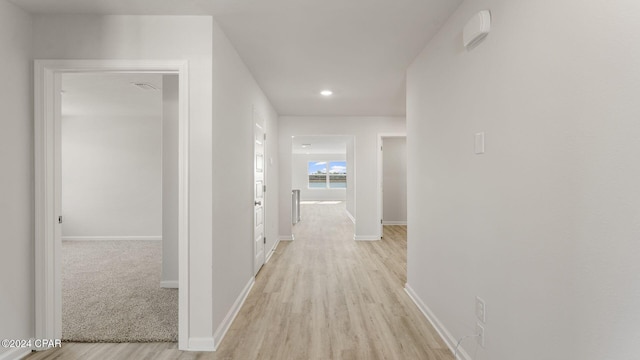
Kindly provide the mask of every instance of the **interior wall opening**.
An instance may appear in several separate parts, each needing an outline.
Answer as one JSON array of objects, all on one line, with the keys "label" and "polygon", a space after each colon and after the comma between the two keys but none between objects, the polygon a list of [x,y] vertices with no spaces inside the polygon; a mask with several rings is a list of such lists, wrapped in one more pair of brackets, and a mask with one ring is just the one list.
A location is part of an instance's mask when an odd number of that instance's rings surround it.
[{"label": "interior wall opening", "polygon": [[155,73],[104,73],[66,73],[61,75],[60,128],[61,240],[62,340],[78,342],[125,342],[178,341],[178,93],[178,75]]},{"label": "interior wall opening", "polygon": [[[379,197],[381,232],[381,236],[385,241],[389,241],[395,244],[399,250],[399,255],[406,265],[407,248],[407,159],[406,136],[395,135],[393,136],[380,136],[379,140],[381,153],[380,157],[379,186],[380,190]],[[406,266],[401,274],[406,282]]]},{"label": "interior wall opening", "polygon": [[355,223],[355,167],[354,144],[353,136],[341,135],[301,135],[292,137],[292,221],[294,229],[293,233],[295,238],[295,225],[304,220],[305,216],[305,205],[339,205],[343,207],[346,215]]}]

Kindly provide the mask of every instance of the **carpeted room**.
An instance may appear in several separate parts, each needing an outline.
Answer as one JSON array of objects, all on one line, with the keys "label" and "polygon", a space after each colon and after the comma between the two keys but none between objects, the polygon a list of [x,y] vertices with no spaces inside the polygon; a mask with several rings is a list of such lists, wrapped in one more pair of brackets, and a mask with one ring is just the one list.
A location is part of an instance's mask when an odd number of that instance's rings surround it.
[{"label": "carpeted room", "polygon": [[160,287],[162,249],[160,241],[127,240],[91,241],[63,241],[62,282],[62,337],[64,341],[77,342],[150,342],[177,341],[178,327],[178,289],[164,288]]},{"label": "carpeted room", "polygon": [[177,79],[159,74],[64,74],[63,81],[61,144],[62,172],[62,340],[76,342],[132,342],[177,341],[178,325],[177,252],[177,215],[168,212],[172,201],[176,201],[173,177],[177,177],[175,159],[170,152],[178,138],[171,136],[173,113],[171,105],[177,103]]}]

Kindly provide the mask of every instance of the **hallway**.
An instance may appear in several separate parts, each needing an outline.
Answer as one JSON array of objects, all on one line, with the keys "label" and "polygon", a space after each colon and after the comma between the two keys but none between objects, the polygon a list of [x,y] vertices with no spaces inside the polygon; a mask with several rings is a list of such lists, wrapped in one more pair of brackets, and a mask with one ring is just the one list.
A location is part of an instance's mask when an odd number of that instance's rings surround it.
[{"label": "hallway", "polygon": [[453,358],[441,339],[402,289],[406,280],[406,226],[386,226],[384,240],[376,242],[354,242],[353,237],[353,224],[345,214],[344,203],[302,205],[302,221],[294,227],[295,241],[281,242],[272,258],[258,274],[254,287],[218,350],[214,353],[185,353],[175,349],[176,344],[66,344],[60,349],[51,352],[38,354],[28,359],[71,359],[92,357],[103,359],[139,358],[143,356],[165,359],[279,359],[413,359],[448,360]]}]

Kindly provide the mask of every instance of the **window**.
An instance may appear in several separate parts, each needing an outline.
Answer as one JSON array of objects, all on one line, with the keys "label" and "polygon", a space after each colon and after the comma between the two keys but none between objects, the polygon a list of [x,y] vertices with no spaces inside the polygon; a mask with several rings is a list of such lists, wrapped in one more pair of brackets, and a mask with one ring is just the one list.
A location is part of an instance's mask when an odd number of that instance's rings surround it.
[{"label": "window", "polygon": [[342,189],[346,188],[346,182],[347,174],[346,161],[333,161],[331,162],[321,161],[308,162],[308,187],[311,189]]},{"label": "window", "polygon": [[329,162],[329,188],[346,188],[346,161],[337,161],[335,162]]},{"label": "window", "polygon": [[309,189],[318,188],[327,188],[327,162],[308,162]]}]

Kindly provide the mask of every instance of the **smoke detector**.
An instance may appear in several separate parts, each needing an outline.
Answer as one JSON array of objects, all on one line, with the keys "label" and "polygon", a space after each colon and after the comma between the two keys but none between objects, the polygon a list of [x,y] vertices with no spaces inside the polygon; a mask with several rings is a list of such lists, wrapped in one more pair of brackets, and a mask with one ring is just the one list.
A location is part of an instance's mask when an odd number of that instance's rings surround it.
[{"label": "smoke detector", "polygon": [[463,45],[469,50],[475,48],[489,33],[491,29],[491,13],[487,10],[483,10],[474,15],[465,26],[463,30]]}]

